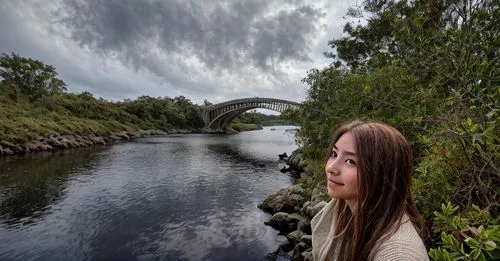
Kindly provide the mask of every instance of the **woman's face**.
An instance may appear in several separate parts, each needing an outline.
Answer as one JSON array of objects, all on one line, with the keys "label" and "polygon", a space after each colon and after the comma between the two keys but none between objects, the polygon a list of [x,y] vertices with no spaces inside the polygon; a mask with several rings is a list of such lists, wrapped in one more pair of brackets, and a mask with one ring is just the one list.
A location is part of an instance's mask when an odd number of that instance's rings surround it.
[{"label": "woman's face", "polygon": [[358,177],[357,162],[358,162],[355,142],[353,136],[350,132],[345,132],[335,143],[330,156],[326,164],[325,169],[327,180],[327,185],[328,193],[331,197],[348,201],[349,202],[357,202]]}]

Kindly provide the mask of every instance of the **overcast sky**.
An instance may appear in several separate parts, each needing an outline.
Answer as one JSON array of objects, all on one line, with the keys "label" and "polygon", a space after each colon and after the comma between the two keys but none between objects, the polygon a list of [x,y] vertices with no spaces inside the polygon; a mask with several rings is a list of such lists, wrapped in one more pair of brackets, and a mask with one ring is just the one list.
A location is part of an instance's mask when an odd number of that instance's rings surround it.
[{"label": "overcast sky", "polygon": [[69,92],[90,91],[94,96],[114,101],[146,95],[156,97],[174,97],[182,95],[199,105],[206,99],[213,103],[248,97],[264,97],[285,99],[298,102],[305,101],[307,86],[301,82],[309,69],[327,66],[332,61],[323,57],[323,51],[330,51],[327,45],[328,40],[339,37],[346,21],[343,17],[348,9],[356,4],[357,0],[314,0],[310,1],[290,0],[120,0],[0,0],[0,53],[13,53],[41,60],[56,67],[61,79],[67,83]]}]

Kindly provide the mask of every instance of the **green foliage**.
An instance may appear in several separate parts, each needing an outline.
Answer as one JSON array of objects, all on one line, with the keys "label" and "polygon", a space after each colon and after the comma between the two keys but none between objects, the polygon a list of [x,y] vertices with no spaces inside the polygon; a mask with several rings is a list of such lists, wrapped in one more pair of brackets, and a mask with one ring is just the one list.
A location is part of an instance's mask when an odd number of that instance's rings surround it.
[{"label": "green foliage", "polygon": [[203,127],[203,122],[200,117],[198,112],[199,108],[183,96],[172,98],[167,97],[163,98],[155,98],[147,96],[142,96],[133,101],[127,100],[119,104],[120,108],[129,113],[144,121],[151,123],[153,128],[165,130],[169,130],[173,128],[186,129],[198,129]]},{"label": "green foliage", "polygon": [[3,53],[0,57],[0,77],[2,77],[2,89],[4,89],[9,96],[19,102],[23,97],[27,97],[31,101],[37,100],[44,96],[66,92],[66,84],[56,76],[58,75],[53,66],[44,64],[43,62],[29,58],[22,57],[14,53],[10,55]]},{"label": "green foliage", "polygon": [[441,235],[437,248],[432,248],[429,252],[430,257],[434,260],[496,260],[500,259],[500,232],[499,219],[493,219],[488,210],[482,210],[477,206],[474,205],[470,210],[460,215],[456,214],[459,207],[449,203],[446,205],[442,204],[440,212],[436,211],[434,214],[434,232]]},{"label": "green foliage", "polygon": [[230,124],[229,128],[239,132],[244,131],[249,131],[262,129],[263,128],[255,124],[250,124],[238,122],[236,123],[235,124],[234,122]]},{"label": "green foliage", "polygon": [[[487,210],[493,218],[500,215],[500,131],[498,117],[500,109],[500,72],[499,68],[500,2],[487,0],[445,1],[423,0],[418,1],[370,0],[349,11],[349,16],[367,20],[364,24],[348,23],[344,28],[344,36],[330,41],[329,46],[335,49],[325,55],[333,59],[332,65],[326,68],[310,70],[303,81],[309,85],[308,98],[300,109],[285,113],[286,117],[296,120],[302,127],[298,137],[308,160],[321,165],[321,159],[326,155],[332,131],[344,122],[356,119],[368,119],[386,122],[400,130],[411,141],[415,161],[413,195],[419,209],[433,234],[431,240],[432,245],[440,243],[442,230],[447,235],[442,241],[448,242],[433,253],[447,260],[446,254],[461,253],[450,235],[463,244],[465,253],[478,258],[484,256],[489,261],[488,240],[469,231],[469,227],[479,228],[482,224],[485,231],[496,231],[489,217],[478,209]],[[309,169],[320,183],[323,178],[324,169],[312,165]],[[443,202],[451,202],[441,213],[434,221],[433,214]],[[467,210],[458,216],[456,207]],[[465,241],[464,234],[473,239]],[[452,254],[449,260],[460,257]]]},{"label": "green foliage", "polygon": [[239,115],[233,119],[233,122],[239,122],[247,124],[254,124],[261,125],[262,123],[262,116],[263,114],[255,112],[246,112]]},{"label": "green foliage", "polygon": [[0,75],[2,80],[0,84],[0,140],[22,143],[28,142],[50,134],[108,135],[115,132],[124,131],[132,131],[140,129],[158,129],[168,131],[174,129],[184,129],[195,130],[204,126],[199,113],[199,107],[183,96],[172,98],[155,98],[143,96],[136,99],[115,103],[95,98],[91,93],[87,92],[76,94],[66,92],[65,84],[56,77],[57,73],[54,67],[47,65],[40,61],[22,57],[15,54],[10,55],[3,54],[0,58]]}]

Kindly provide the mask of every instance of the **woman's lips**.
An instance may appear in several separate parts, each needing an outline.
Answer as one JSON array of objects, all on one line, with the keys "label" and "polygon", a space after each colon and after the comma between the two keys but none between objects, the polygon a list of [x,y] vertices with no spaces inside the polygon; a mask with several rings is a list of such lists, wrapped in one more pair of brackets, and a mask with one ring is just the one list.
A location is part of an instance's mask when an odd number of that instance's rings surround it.
[{"label": "woman's lips", "polygon": [[328,181],[328,185],[331,186],[343,186],[344,184],[337,182],[334,181],[329,179]]}]

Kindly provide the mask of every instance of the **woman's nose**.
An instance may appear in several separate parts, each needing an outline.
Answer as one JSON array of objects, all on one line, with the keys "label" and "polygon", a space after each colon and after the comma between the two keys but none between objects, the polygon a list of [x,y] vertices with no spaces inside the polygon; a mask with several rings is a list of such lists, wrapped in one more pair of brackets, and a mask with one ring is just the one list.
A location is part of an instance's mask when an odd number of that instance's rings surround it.
[{"label": "woman's nose", "polygon": [[336,161],[335,159],[331,159],[327,161],[326,168],[325,167],[326,172],[334,175],[338,175],[339,173],[337,166]]}]

